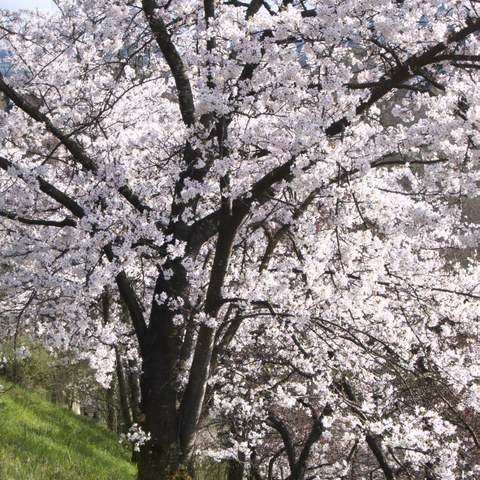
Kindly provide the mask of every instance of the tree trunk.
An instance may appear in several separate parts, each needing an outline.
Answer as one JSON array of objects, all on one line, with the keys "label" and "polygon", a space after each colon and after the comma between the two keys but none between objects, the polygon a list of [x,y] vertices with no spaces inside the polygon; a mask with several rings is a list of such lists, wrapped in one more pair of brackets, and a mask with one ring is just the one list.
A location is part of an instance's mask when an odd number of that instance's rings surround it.
[{"label": "tree trunk", "polygon": [[116,369],[118,382],[120,402],[121,409],[124,426],[124,431],[128,431],[133,423],[131,409],[130,410],[129,394],[125,371],[122,360],[119,350],[117,346],[115,346],[116,362]]},{"label": "tree trunk", "polygon": [[[148,329],[148,338],[143,357],[141,384],[141,404],[140,409],[144,416],[144,422],[140,425],[152,437],[141,449],[138,459],[138,480],[188,480],[189,476],[181,476],[181,458],[179,420],[177,411],[178,361],[180,332],[173,322],[174,312],[164,303],[159,303],[154,299]],[[176,277],[169,283],[160,274],[155,289],[155,297],[165,292],[171,297],[175,291],[175,283]]]},{"label": "tree trunk", "polygon": [[180,463],[181,453],[178,444],[168,447],[149,442],[142,447],[139,456],[137,480],[192,480],[187,468]]},{"label": "tree trunk", "polygon": [[236,459],[231,459],[228,461],[227,480],[243,480],[244,476],[245,466],[244,468],[244,463],[241,462]]},{"label": "tree trunk", "polygon": [[176,391],[174,381],[172,377],[173,368],[169,368],[168,362],[169,354],[168,338],[161,338],[157,337],[155,343],[158,343],[144,363],[141,385],[142,395],[141,409],[144,414],[144,422],[140,425],[151,437],[150,441],[142,447],[138,459],[138,480],[167,480],[175,478],[174,475],[180,463],[179,426],[176,404]]},{"label": "tree trunk", "polygon": [[138,366],[134,360],[130,359],[128,361],[128,380],[130,392],[130,403],[134,422],[138,422],[140,414],[140,388]]},{"label": "tree trunk", "polygon": [[115,401],[115,383],[112,379],[111,385],[106,392],[107,412],[107,426],[111,431],[116,432],[117,430],[117,421]]}]

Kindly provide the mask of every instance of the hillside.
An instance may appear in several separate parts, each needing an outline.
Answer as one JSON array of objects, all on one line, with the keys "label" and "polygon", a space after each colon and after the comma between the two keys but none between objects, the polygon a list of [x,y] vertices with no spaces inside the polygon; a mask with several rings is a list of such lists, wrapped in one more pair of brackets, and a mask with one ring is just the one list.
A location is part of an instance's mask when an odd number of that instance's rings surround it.
[{"label": "hillside", "polygon": [[[136,469],[129,461],[129,453],[118,442],[117,437],[105,428],[84,417],[78,416],[60,406],[50,403],[34,393],[17,386],[0,395],[0,479],[5,480],[134,480]],[[6,389],[12,386],[0,378],[0,384]]]}]

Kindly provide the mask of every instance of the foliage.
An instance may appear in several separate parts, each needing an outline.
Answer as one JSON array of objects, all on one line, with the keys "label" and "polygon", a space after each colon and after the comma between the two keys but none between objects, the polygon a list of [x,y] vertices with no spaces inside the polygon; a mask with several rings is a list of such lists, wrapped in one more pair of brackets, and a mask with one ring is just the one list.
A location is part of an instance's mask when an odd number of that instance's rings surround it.
[{"label": "foliage", "polygon": [[[135,0],[113,4],[104,0],[60,0],[57,15],[4,13],[0,41],[11,57],[10,77],[0,80],[0,90],[16,105],[1,118],[0,179],[3,271],[2,330],[7,337],[24,331],[88,361],[106,386],[113,375],[117,345],[128,359],[142,359],[142,429],[152,437],[140,450],[138,480],[149,480],[164,472],[174,473],[197,453],[232,462],[238,479],[246,472],[255,479],[421,478],[432,479],[476,478],[479,472],[479,418],[478,335],[479,266],[475,259],[480,230],[463,207],[477,195],[480,178],[478,86],[480,67],[478,6],[472,1],[225,1]],[[198,428],[209,415],[219,423],[212,439],[205,442]]]},{"label": "foliage", "polygon": [[0,342],[0,375],[6,379],[37,393],[56,403],[68,406],[86,412],[100,422],[107,423],[109,409],[114,409],[115,417],[119,417],[119,399],[114,395],[108,395],[108,390],[98,384],[95,380],[95,372],[91,369],[86,361],[73,357],[66,352],[50,352],[37,340],[33,340],[24,335],[17,339],[16,349],[10,339],[6,339]]},{"label": "foliage", "polygon": [[17,336],[15,345],[10,339],[4,339],[0,343],[0,356],[1,360],[0,369],[2,376],[12,381],[16,381],[31,389],[40,388],[46,389],[52,392],[66,388],[69,384],[80,383],[76,377],[82,377],[82,369],[89,368],[84,364],[72,365],[77,362],[77,358],[68,359],[67,354],[55,359],[51,353],[39,342],[26,335]]},{"label": "foliage", "polygon": [[121,448],[115,435],[93,421],[81,416],[76,415],[61,407],[48,402],[35,393],[1,380],[5,389],[11,388],[0,396],[0,412],[2,419],[0,423],[0,432],[2,439],[0,446],[0,478],[7,480],[51,480],[56,478],[64,480],[125,480],[134,478],[135,468],[129,461],[129,452]]}]

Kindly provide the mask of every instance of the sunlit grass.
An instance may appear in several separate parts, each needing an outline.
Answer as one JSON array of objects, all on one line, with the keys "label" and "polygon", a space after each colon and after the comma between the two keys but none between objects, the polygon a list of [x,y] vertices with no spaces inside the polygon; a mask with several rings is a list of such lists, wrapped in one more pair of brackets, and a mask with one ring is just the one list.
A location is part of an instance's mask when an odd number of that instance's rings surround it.
[{"label": "sunlit grass", "polygon": [[9,390],[0,396],[0,479],[5,480],[134,480],[136,469],[129,461],[130,454],[118,443],[117,437],[105,428],[89,419],[74,414],[66,409],[48,402],[35,394],[16,386],[10,390],[11,384],[0,379],[0,384]]}]

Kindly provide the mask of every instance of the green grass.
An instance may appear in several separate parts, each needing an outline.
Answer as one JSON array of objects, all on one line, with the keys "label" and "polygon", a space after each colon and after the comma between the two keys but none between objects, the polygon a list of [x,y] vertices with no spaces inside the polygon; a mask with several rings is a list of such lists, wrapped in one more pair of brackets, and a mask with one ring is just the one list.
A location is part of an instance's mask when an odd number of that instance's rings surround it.
[{"label": "green grass", "polygon": [[[118,443],[117,437],[105,428],[86,418],[74,414],[66,409],[45,400],[36,394],[16,386],[0,396],[0,479],[5,480],[131,480],[135,478],[136,467],[129,462],[130,453]],[[0,379],[0,384],[7,389],[12,385]]]}]

